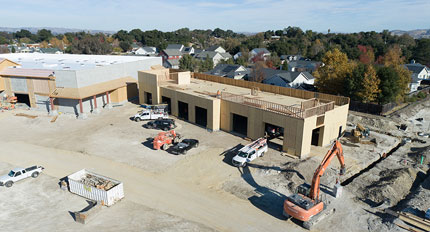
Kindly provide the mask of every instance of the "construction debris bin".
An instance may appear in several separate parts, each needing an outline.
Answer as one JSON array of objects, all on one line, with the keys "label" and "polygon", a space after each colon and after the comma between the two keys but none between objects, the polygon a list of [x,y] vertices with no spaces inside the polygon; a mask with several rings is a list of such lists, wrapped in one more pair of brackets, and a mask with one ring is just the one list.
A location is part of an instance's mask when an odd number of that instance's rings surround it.
[{"label": "construction debris bin", "polygon": [[88,171],[84,169],[79,171],[68,176],[68,180],[69,186],[71,192],[86,198],[92,200],[99,202],[103,205],[111,206],[124,197],[123,184],[122,182]]}]

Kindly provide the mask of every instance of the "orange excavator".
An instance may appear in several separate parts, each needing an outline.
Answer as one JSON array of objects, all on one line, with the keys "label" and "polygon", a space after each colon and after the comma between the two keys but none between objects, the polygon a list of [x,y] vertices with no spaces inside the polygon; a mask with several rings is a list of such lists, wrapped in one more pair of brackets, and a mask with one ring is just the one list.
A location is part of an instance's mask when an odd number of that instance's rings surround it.
[{"label": "orange excavator", "polygon": [[283,213],[287,218],[292,217],[301,221],[303,221],[303,227],[309,229],[323,218],[332,212],[328,212],[325,216],[323,212],[327,208],[320,196],[320,179],[332,160],[336,155],[341,165],[340,174],[342,176],[345,172],[345,166],[343,152],[341,144],[338,140],[336,140],[316,170],[314,174],[310,188],[305,185],[298,186],[297,193],[290,196],[284,201]]}]

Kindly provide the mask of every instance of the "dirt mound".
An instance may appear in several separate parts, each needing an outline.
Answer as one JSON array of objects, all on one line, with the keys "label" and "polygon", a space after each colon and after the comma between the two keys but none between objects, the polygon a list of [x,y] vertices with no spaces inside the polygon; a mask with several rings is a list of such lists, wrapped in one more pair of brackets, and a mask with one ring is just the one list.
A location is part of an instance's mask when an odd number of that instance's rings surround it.
[{"label": "dirt mound", "polygon": [[383,118],[379,117],[372,117],[371,115],[361,116],[362,115],[349,114],[348,117],[348,122],[349,122],[355,125],[359,123],[368,127],[372,130],[381,131],[383,132],[394,131],[398,130],[396,123],[388,119]]},{"label": "dirt mound", "polygon": [[379,203],[385,200],[389,199],[391,205],[395,204],[405,197],[409,192],[412,186],[417,175],[417,173],[414,169],[410,168],[397,168],[399,169],[384,170],[379,173],[380,178],[376,181],[368,185],[362,187],[358,189],[358,196],[363,199],[367,199],[375,203]]}]

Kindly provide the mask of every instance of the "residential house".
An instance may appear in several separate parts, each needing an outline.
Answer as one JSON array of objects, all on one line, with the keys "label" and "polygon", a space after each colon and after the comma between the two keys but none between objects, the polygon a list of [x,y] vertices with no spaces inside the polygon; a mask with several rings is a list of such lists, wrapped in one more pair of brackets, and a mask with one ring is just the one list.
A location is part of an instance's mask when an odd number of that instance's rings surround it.
[{"label": "residential house", "polygon": [[184,47],[182,50],[182,54],[185,55],[185,54],[192,55],[195,53],[195,49],[192,47]]},{"label": "residential house", "polygon": [[177,50],[182,51],[184,47],[184,45],[180,44],[168,44],[167,48],[165,49],[170,50]]},{"label": "residential house", "polygon": [[417,63],[413,60],[412,61],[410,64],[406,64],[405,66],[408,70],[412,72],[412,77],[415,77],[419,79],[430,79],[430,69],[424,65]]},{"label": "residential house", "polygon": [[[182,57],[182,53],[180,50],[174,49],[166,49],[162,51],[161,51],[159,55],[160,56],[162,57],[163,61],[163,66],[167,68],[172,68],[172,66],[173,62],[175,64],[177,63],[178,64],[177,67],[179,68],[179,59],[183,58]],[[174,66],[176,66],[177,65],[173,65]],[[172,61],[175,60],[177,61]]]},{"label": "residential house", "polygon": [[179,59],[168,59],[170,60],[165,60],[167,61],[163,62],[163,66],[167,68],[178,69],[179,69]]},{"label": "residential house", "polygon": [[287,61],[300,60],[310,60],[303,57],[300,55],[281,55],[280,57],[281,61],[285,61],[289,62]]},{"label": "residential house", "polygon": [[[305,89],[302,85],[313,85],[315,79],[310,73],[306,72],[292,72],[284,70],[278,70],[269,68],[265,68],[261,70],[259,79],[263,79],[262,83],[279,86],[293,88]],[[251,80],[255,79],[256,71],[250,71],[252,72],[248,75],[248,79]],[[305,87],[308,88],[308,86]]]},{"label": "residential house", "polygon": [[265,58],[270,56],[272,54],[265,48],[254,48],[254,49],[250,51],[251,58],[252,57],[256,57],[254,56],[261,55],[265,60]]},{"label": "residential house", "polygon": [[50,54],[63,54],[63,51],[59,50],[61,49],[55,48],[39,48],[37,52],[37,53]]},{"label": "residential house", "polygon": [[212,51],[220,53],[227,53],[225,49],[222,47],[218,45],[215,45],[210,47],[206,50],[208,51]]},{"label": "residential house", "polygon": [[287,59],[288,71],[295,72],[308,72],[312,74],[315,71],[321,66],[324,64],[322,62],[307,60],[296,60],[288,61]]},{"label": "residential house", "polygon": [[204,51],[204,49],[199,49],[195,48],[194,51],[195,52],[191,55],[194,56]]},{"label": "residential house", "polygon": [[242,79],[251,72],[250,71],[250,70],[240,65],[222,64],[218,64],[214,69],[205,73],[207,74],[219,76],[226,77],[234,79]]},{"label": "residential house", "polygon": [[220,53],[213,51],[203,51],[203,52],[196,54],[194,57],[199,60],[203,61],[207,59],[207,58],[211,59],[215,67],[218,63],[219,63],[224,60],[224,61],[229,59],[232,58],[230,54],[228,53]]},{"label": "residential house", "polygon": [[[251,50],[249,54],[251,60],[254,56],[260,55],[265,59],[271,55],[271,53],[265,48],[253,48],[255,49]],[[236,60],[242,56],[242,54],[240,51],[233,56],[234,60]]]},{"label": "residential house", "polygon": [[152,56],[156,55],[156,47],[150,47],[146,46],[144,47],[140,47],[133,51],[132,50],[133,54],[138,55],[151,56],[152,54]]},{"label": "residential house", "polygon": [[405,66],[408,70],[412,72],[411,77],[411,81],[409,85],[410,91],[410,92],[414,92],[418,90],[418,88],[421,84],[422,80],[429,80],[430,78],[430,69],[424,65],[417,63],[416,64],[414,60],[412,60],[410,64],[406,64]]},{"label": "residential house", "polygon": [[314,78],[310,73],[306,72],[279,72],[263,80],[263,83],[268,84],[285,87],[296,88],[298,88],[304,84],[313,85],[314,83]]}]

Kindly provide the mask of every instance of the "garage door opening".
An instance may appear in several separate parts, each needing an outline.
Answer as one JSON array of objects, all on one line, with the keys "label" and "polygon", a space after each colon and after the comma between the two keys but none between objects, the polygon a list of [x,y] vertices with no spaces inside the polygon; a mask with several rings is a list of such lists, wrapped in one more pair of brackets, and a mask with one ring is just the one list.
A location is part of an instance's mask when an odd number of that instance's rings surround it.
[{"label": "garage door opening", "polygon": [[233,127],[233,132],[237,133],[241,135],[247,136],[247,129],[248,121],[247,117],[241,116],[242,115],[232,114],[232,118],[233,118],[232,122],[233,124],[232,129]]},{"label": "garage door opening", "polygon": [[267,137],[269,147],[276,150],[281,151],[282,151],[284,136],[284,128],[272,124],[266,123],[265,124],[265,134]]},{"label": "garage door opening", "polygon": [[188,111],[188,104],[180,101],[178,101],[178,118],[179,118],[183,119],[187,121],[189,120]]},{"label": "garage door opening", "polygon": [[148,92],[145,92],[145,103],[151,105],[152,103],[152,94]]},{"label": "garage door opening", "polygon": [[30,99],[28,94],[15,94],[15,95],[17,98],[17,102],[19,103],[23,103],[27,105],[29,108],[30,106]]},{"label": "garage door opening", "polygon": [[196,124],[202,126],[206,128],[207,126],[207,109],[196,106],[195,109],[195,114]]},{"label": "garage door opening", "polygon": [[168,105],[167,110],[168,113],[171,114],[171,99],[168,97],[162,96],[162,102],[163,104],[167,104]]},{"label": "garage door opening", "polygon": [[317,128],[312,131],[312,136],[311,145],[318,146],[319,144],[320,128]]}]

